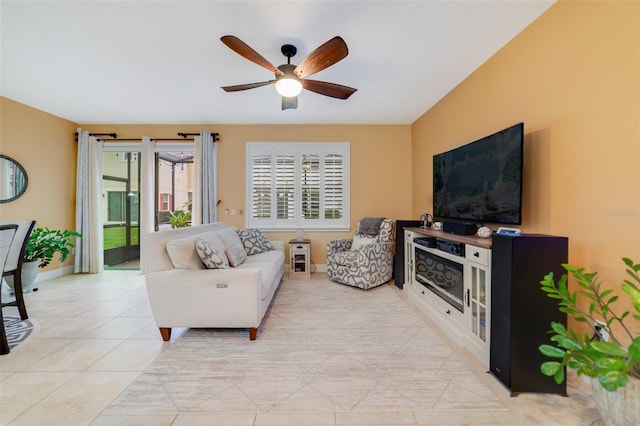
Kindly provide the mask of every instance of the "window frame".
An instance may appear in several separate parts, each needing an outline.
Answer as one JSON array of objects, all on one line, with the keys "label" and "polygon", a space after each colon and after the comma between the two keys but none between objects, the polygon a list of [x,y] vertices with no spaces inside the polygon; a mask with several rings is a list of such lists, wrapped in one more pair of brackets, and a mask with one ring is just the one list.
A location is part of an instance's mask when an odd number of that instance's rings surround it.
[{"label": "window frame", "polygon": [[[257,228],[268,231],[291,231],[296,230],[319,231],[350,231],[350,142],[247,142],[245,154],[246,166],[245,176],[246,180],[245,203],[246,207],[245,224],[246,228]],[[276,165],[275,155],[294,155],[294,214],[292,219],[278,219],[274,217],[277,213],[277,200],[271,199],[271,217],[267,219],[253,218],[253,190],[254,186],[253,177],[253,155],[270,155],[271,178],[269,183],[273,195],[276,182],[274,178]],[[324,183],[327,176],[325,168],[326,159],[329,154],[337,154],[342,156],[342,217],[338,219],[328,219],[323,217],[316,219],[305,219],[302,209],[302,183],[300,177],[302,173],[302,159],[304,155],[320,155],[319,171],[320,211],[325,211],[325,201],[332,196],[324,192]]]}]

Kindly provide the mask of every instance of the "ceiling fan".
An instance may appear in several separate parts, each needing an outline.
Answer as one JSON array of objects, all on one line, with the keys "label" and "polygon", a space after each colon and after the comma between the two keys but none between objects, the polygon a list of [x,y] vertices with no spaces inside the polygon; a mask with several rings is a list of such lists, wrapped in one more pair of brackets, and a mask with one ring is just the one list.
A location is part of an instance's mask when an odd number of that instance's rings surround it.
[{"label": "ceiling fan", "polygon": [[275,84],[276,91],[282,96],[282,110],[297,108],[298,102],[297,96],[303,88],[319,94],[339,99],[347,99],[358,90],[350,87],[328,82],[308,79],[307,77],[327,68],[346,57],[348,53],[347,45],[341,37],[337,36],[324,43],[313,51],[298,65],[291,64],[291,57],[296,56],[297,50],[295,46],[286,44],[281,47],[281,52],[287,59],[287,63],[276,67],[240,39],[231,35],[226,35],[220,38],[224,44],[244,58],[259,65],[275,74],[275,79],[261,82],[221,87],[227,92],[240,91]]}]

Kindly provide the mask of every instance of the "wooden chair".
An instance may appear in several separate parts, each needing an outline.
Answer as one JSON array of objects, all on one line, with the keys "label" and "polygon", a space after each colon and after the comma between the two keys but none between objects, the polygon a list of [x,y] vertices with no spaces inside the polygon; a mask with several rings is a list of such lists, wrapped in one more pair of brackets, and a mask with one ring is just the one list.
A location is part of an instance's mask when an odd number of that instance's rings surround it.
[{"label": "wooden chair", "polygon": [[[4,271],[4,266],[11,247],[12,242],[19,227],[17,224],[2,224],[0,227],[0,264]],[[8,354],[10,350],[6,336],[3,317],[1,307],[0,310],[0,355]]]},{"label": "wooden chair", "polygon": [[2,277],[13,277],[15,301],[1,303],[1,307],[12,306],[16,306],[20,314],[22,320],[29,319],[24,301],[22,282],[22,269],[24,254],[29,237],[36,222],[35,220],[25,220],[21,221],[14,221],[13,224],[18,224],[18,229],[13,237],[13,241],[9,250],[3,272]]}]

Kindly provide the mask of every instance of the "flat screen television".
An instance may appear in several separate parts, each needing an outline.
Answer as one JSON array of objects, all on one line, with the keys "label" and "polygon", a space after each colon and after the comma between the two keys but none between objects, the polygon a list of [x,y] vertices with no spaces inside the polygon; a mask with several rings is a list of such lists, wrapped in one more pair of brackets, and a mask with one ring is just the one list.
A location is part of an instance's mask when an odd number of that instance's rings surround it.
[{"label": "flat screen television", "polygon": [[448,220],[466,222],[518,225],[522,224],[522,191],[524,124],[520,123],[496,133],[452,150],[433,156],[433,216],[439,220]]}]

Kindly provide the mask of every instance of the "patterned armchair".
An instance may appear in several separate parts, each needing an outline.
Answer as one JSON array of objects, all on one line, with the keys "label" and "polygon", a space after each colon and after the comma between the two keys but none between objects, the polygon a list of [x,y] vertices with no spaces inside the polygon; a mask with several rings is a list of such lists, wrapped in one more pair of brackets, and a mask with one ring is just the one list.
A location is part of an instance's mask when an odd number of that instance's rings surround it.
[{"label": "patterned armchair", "polygon": [[327,275],[330,280],[347,285],[367,289],[375,287],[385,283],[391,279],[393,269],[394,225],[392,220],[381,218],[363,218],[358,223],[353,239],[334,240],[327,242]]}]

